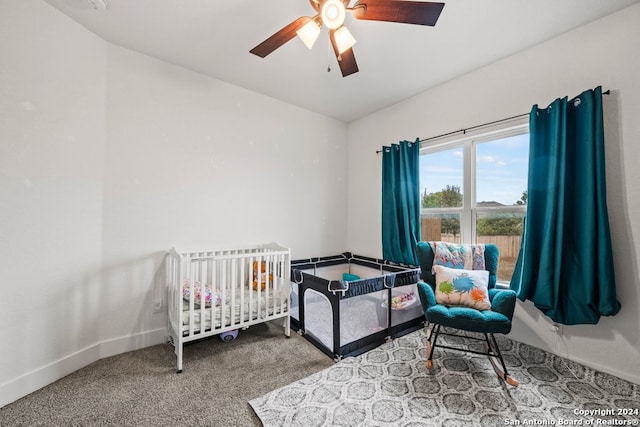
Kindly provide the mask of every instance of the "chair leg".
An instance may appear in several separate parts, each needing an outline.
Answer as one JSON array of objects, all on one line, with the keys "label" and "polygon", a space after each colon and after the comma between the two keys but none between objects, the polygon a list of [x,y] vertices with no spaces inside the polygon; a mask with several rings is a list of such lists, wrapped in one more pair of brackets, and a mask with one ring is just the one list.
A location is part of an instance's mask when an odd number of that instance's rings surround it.
[{"label": "chair leg", "polygon": [[[493,333],[487,334],[485,332],[484,336],[488,346],[487,355],[491,363],[493,368],[499,377],[506,382],[511,385],[517,387],[520,383],[509,375],[502,355],[494,335]],[[496,356],[498,357],[501,365],[501,367],[497,365],[496,360]]]},{"label": "chair leg", "polygon": [[426,349],[427,357],[426,365],[428,369],[432,369],[432,360],[433,352],[435,348],[437,339],[440,332],[440,325],[436,323],[432,328],[428,337],[427,341],[427,345]]}]

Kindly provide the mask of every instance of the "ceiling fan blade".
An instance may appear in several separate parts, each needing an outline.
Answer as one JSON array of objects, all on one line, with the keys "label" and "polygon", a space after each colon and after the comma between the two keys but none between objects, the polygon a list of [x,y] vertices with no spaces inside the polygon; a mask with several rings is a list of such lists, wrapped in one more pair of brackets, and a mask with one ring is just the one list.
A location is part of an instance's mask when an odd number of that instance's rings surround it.
[{"label": "ceiling fan blade", "polygon": [[359,71],[352,48],[348,49],[341,54],[339,53],[335,39],[335,30],[330,30],[329,34],[332,46],[338,62],[343,77],[346,77]]},{"label": "ceiling fan blade", "polygon": [[292,22],[274,34],[252,49],[249,52],[263,58],[265,57],[296,36],[296,32],[310,21],[313,19],[304,15]]},{"label": "ceiling fan blade", "polygon": [[412,24],[434,26],[438,20],[445,3],[433,2],[427,2],[400,0],[363,0],[355,4],[352,11],[353,16],[358,19]]}]

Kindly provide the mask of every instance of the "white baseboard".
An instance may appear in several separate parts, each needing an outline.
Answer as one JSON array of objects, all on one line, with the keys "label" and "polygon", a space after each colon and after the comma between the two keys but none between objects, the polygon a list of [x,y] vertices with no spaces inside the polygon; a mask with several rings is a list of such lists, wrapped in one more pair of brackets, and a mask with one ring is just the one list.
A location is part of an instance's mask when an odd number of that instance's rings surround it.
[{"label": "white baseboard", "polygon": [[[587,367],[600,372],[605,373],[630,382],[636,384],[640,385],[640,376],[632,372],[624,372],[610,367],[604,364],[598,363],[592,360],[588,360],[573,354],[568,353],[565,346],[565,351],[561,351],[557,346],[555,349],[549,347],[545,342],[536,342],[535,344],[531,344],[521,339],[517,339],[509,336],[507,337],[513,340],[525,344],[530,345],[552,354]],[[564,337],[559,336],[561,340]]]},{"label": "white baseboard", "polygon": [[167,333],[166,328],[162,328],[131,335],[103,341],[87,347],[46,365],[19,376],[0,385],[0,408],[48,385],[100,359],[162,343],[167,341]]},{"label": "white baseboard", "polygon": [[557,354],[560,356],[570,360],[588,367],[597,371],[611,375],[636,384],[640,385],[640,377],[630,373],[620,371],[609,367],[602,364],[596,364],[592,361],[586,360],[582,358],[571,355],[561,354]]},{"label": "white baseboard", "polygon": [[104,341],[100,343],[99,358],[104,358],[131,351],[163,343],[168,341],[168,333],[166,328],[162,328],[132,335],[129,335]]}]

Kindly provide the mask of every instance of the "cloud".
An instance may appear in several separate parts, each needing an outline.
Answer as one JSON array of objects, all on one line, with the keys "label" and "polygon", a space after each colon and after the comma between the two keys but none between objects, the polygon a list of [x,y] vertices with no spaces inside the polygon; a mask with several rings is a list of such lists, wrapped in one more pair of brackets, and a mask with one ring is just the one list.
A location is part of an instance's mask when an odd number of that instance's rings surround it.
[{"label": "cloud", "polygon": [[484,155],[482,156],[478,156],[477,158],[477,162],[480,163],[490,164],[495,165],[501,167],[507,166],[507,162],[494,156],[490,155]]}]

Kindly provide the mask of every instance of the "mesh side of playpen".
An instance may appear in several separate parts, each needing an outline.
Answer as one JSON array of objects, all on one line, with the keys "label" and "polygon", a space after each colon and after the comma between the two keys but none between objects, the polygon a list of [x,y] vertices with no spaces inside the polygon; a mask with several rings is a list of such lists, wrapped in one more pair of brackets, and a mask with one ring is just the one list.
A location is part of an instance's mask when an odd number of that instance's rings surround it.
[{"label": "mesh side of playpen", "polygon": [[[400,335],[407,330],[421,324],[424,317],[417,299],[417,282],[419,278],[419,269],[409,266],[392,265],[368,258],[358,259],[346,253],[339,256],[292,262],[292,323],[295,328],[300,329],[306,338],[327,354],[339,358],[346,355],[354,355],[380,344],[393,335]],[[332,292],[335,285],[349,290]]]}]

